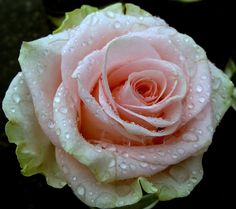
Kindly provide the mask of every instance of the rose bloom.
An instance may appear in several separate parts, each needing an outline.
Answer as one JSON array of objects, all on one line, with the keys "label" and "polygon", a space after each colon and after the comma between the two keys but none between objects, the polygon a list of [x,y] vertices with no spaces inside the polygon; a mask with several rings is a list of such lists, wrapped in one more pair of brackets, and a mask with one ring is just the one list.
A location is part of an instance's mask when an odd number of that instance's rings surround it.
[{"label": "rose bloom", "polygon": [[3,102],[3,108],[9,121],[5,129],[10,142],[17,143],[16,152],[24,175],[28,176],[38,173],[44,174],[49,185],[60,188],[67,184],[71,187],[77,197],[87,205],[100,208],[111,208],[135,204],[131,207],[141,206],[151,208],[160,200],[167,200],[188,195],[203,176],[202,161],[203,154],[211,143],[214,131],[225,112],[231,104],[233,85],[226,75],[207,59],[206,52],[188,36],[180,33],[166,24],[162,19],[153,16],[133,4],[125,4],[126,11],[124,15],[122,4],[118,3],[99,11],[95,7],[85,6],[67,14],[64,22],[54,34],[31,42],[23,42],[19,59],[22,71],[17,74],[10,85]]}]

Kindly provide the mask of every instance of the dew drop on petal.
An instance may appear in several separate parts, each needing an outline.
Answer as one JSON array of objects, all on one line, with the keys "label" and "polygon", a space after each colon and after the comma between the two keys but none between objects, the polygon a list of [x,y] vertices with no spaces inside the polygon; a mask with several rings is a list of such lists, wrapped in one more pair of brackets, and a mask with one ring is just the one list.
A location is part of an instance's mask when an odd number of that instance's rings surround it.
[{"label": "dew drop on petal", "polygon": [[200,103],[204,103],[205,102],[205,98],[204,97],[200,97],[199,100]]},{"label": "dew drop on petal", "polygon": [[203,87],[201,85],[197,85],[196,90],[197,93],[201,93],[203,91]]},{"label": "dew drop on petal", "polygon": [[51,120],[49,120],[48,123],[48,128],[53,129],[55,127],[55,123]]},{"label": "dew drop on petal", "polygon": [[58,128],[56,129],[56,133],[58,136],[62,133],[61,132],[60,128]]},{"label": "dew drop on petal", "polygon": [[10,110],[13,114],[14,113],[16,112],[15,108],[12,107]]},{"label": "dew drop on petal", "polygon": [[181,155],[183,155],[185,152],[185,150],[181,148],[180,148],[176,151]]},{"label": "dew drop on petal", "polygon": [[123,161],[120,165],[121,169],[127,169],[127,166]]},{"label": "dew drop on petal", "polygon": [[141,161],[140,166],[144,168],[148,167],[148,164],[146,162],[142,162]]},{"label": "dew drop on petal", "polygon": [[109,169],[110,168],[114,167],[116,163],[114,159],[112,159],[109,163],[108,167],[109,165]]},{"label": "dew drop on petal", "polygon": [[80,196],[84,196],[86,191],[84,186],[83,185],[79,185],[77,188],[77,190],[76,190],[78,195]]},{"label": "dew drop on petal", "polygon": [[121,23],[117,21],[114,23],[114,28],[117,29],[121,28]]},{"label": "dew drop on petal", "polygon": [[54,99],[55,104],[56,103],[60,103],[60,97],[57,97],[57,95]]},{"label": "dew drop on petal", "polygon": [[190,103],[188,106],[188,109],[193,109],[194,108],[194,104]]},{"label": "dew drop on petal", "polygon": [[13,101],[17,104],[20,103],[21,99],[19,95],[15,93],[12,95],[12,97]]},{"label": "dew drop on petal", "polygon": [[66,132],[65,134],[65,138],[68,139],[70,139],[70,134]]},{"label": "dew drop on petal", "polygon": [[207,78],[207,76],[205,75],[201,75],[201,77],[199,77],[203,80],[206,80]]},{"label": "dew drop on petal", "polygon": [[74,175],[72,178],[72,181],[76,181],[77,179],[76,175],[75,177]]},{"label": "dew drop on petal", "polygon": [[169,171],[170,176],[175,180],[180,183],[182,183],[186,182],[189,178],[189,174],[187,170],[188,169],[186,169],[183,167],[177,165],[172,167],[171,167]]},{"label": "dew drop on petal", "polygon": [[198,138],[195,134],[191,132],[188,132],[183,135],[183,140],[189,142],[194,142],[198,141]]},{"label": "dew drop on petal", "polygon": [[112,18],[116,17],[115,16],[114,12],[110,11],[107,11],[106,13],[107,17]]},{"label": "dew drop on petal", "polygon": [[61,113],[66,114],[68,111],[69,110],[65,107],[60,107],[59,110]]}]

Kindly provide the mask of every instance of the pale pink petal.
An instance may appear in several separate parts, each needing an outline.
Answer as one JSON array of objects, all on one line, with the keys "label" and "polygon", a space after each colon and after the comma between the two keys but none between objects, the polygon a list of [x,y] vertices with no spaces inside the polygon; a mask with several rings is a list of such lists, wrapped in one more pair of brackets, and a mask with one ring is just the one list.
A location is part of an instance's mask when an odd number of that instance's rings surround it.
[{"label": "pale pink petal", "polygon": [[159,18],[153,17],[143,17],[142,20],[136,17],[132,16],[126,16],[114,13],[114,17],[112,18],[108,16],[104,13],[94,13],[87,16],[84,20],[79,26],[74,29],[74,36],[71,38],[63,49],[62,54],[62,77],[65,84],[66,88],[74,90],[71,91],[75,93],[74,97],[76,97],[76,82],[70,77],[77,66],[79,61],[81,61],[85,56],[94,51],[102,48],[110,41],[117,37],[133,31],[141,31],[147,28],[155,26],[166,26],[165,22]]},{"label": "pale pink petal", "polygon": [[136,37],[123,36],[110,42],[107,47],[103,66],[102,75],[102,83],[105,95],[106,95],[113,109],[116,110],[115,102],[114,102],[110,89],[108,81],[107,76],[112,70],[126,64],[127,63],[135,61],[140,59],[149,58],[158,59],[159,57],[158,53],[156,52],[152,46],[147,43],[144,39]]}]

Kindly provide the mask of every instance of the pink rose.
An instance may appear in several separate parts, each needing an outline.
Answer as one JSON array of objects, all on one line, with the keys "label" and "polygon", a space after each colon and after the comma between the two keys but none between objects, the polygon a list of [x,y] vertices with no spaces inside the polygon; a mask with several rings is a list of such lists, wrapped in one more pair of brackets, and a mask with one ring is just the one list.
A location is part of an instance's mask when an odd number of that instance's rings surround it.
[{"label": "pink rose", "polygon": [[22,45],[19,59],[22,71],[16,75],[7,92],[3,104],[4,111],[9,120],[6,130],[10,141],[17,144],[17,155],[22,168],[22,173],[27,176],[39,173],[45,174],[48,184],[58,188],[69,184],[77,197],[90,207],[111,208],[135,204],[143,198],[142,190],[148,194],[144,198],[149,198],[145,206],[154,206],[158,200],[166,200],[187,195],[201,179],[203,174],[201,161],[203,154],[211,143],[213,133],[222,116],[231,104],[233,84],[225,75],[208,60],[203,49],[188,36],[180,33],[170,27],[161,19],[153,16],[133,4],[125,4],[127,14],[123,14],[122,4],[116,4],[99,11],[95,8],[87,6],[68,14],[62,26],[52,35]]}]

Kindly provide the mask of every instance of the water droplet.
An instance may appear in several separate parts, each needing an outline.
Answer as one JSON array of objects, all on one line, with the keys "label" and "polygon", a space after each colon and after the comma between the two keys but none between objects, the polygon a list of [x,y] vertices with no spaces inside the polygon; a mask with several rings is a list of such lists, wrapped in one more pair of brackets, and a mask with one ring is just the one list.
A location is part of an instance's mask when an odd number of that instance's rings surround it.
[{"label": "water droplet", "polygon": [[206,80],[207,78],[207,76],[205,75],[201,75],[201,77],[199,77],[203,80]]},{"label": "water droplet", "polygon": [[161,151],[157,151],[157,154],[161,156],[165,156],[165,152]]},{"label": "water droplet", "polygon": [[61,113],[66,114],[68,111],[69,110],[65,107],[60,107],[59,110]]},{"label": "water droplet", "polygon": [[72,181],[76,181],[77,179],[76,175],[75,177],[74,175],[72,178]]},{"label": "water droplet", "polygon": [[179,156],[175,153],[173,153],[172,156],[173,159],[177,159],[178,157]]},{"label": "water droplet", "polygon": [[84,196],[86,191],[84,186],[83,185],[79,185],[77,189],[77,194],[81,196]]},{"label": "water droplet", "polygon": [[182,183],[186,182],[189,178],[189,174],[187,170],[184,167],[176,165],[172,167],[171,167],[169,171],[170,176],[177,181],[177,182]]},{"label": "water droplet", "polygon": [[114,23],[114,28],[117,29],[121,28],[121,23],[117,21]]},{"label": "water droplet", "polygon": [[167,43],[172,44],[172,41],[170,40],[167,41],[169,42]]},{"label": "water droplet", "polygon": [[109,163],[108,167],[111,168],[115,166],[116,162],[113,158]]},{"label": "water droplet", "polygon": [[118,208],[119,207],[124,205],[124,201],[123,200],[119,200],[117,204]]},{"label": "water droplet", "polygon": [[197,93],[201,93],[203,91],[203,87],[201,85],[197,85],[196,90]]},{"label": "water droplet", "polygon": [[220,88],[221,84],[221,80],[220,79],[216,77],[216,78],[213,79],[213,85],[212,86],[213,90],[216,90]]},{"label": "water droplet", "polygon": [[142,159],[145,159],[145,156],[144,155],[140,155],[141,160]]},{"label": "water droplet", "polygon": [[180,148],[176,151],[180,154],[183,155],[185,152],[185,150],[181,148]]},{"label": "water droplet", "polygon": [[82,42],[81,45],[83,47],[84,47],[88,44],[86,42]]},{"label": "water droplet", "polygon": [[188,106],[189,109],[193,109],[194,108],[194,104],[190,103]]},{"label": "water droplet", "polygon": [[191,180],[194,184],[197,183],[198,180],[197,177],[193,176],[191,179]]},{"label": "water droplet", "polygon": [[183,140],[189,142],[194,142],[198,141],[198,138],[195,134],[191,132],[188,132],[183,135]]},{"label": "water droplet", "polygon": [[20,84],[24,84],[24,80],[22,78],[19,82]]},{"label": "water droplet", "polygon": [[59,127],[57,130],[56,128],[56,134],[59,136],[61,133],[61,131]]},{"label": "water droplet", "polygon": [[9,110],[13,113],[17,112],[16,111],[14,107],[13,107]]},{"label": "water droplet", "polygon": [[93,15],[91,18],[90,23],[92,26],[98,23],[98,17],[97,19],[96,15]]},{"label": "water droplet", "polygon": [[204,97],[200,97],[199,100],[200,103],[204,103],[205,102],[205,98]]},{"label": "water droplet", "polygon": [[185,59],[185,57],[181,55],[180,54],[179,59],[180,61],[184,61]]},{"label": "water droplet", "polygon": [[49,50],[47,49],[44,50],[44,55],[47,56],[48,56],[49,52]]},{"label": "water droplet", "polygon": [[12,95],[12,97],[13,101],[17,104],[20,103],[21,99],[19,95],[15,93]]},{"label": "water droplet", "polygon": [[92,98],[88,97],[89,98],[85,98],[85,102],[87,103],[91,103],[93,101]]},{"label": "water droplet", "polygon": [[70,134],[66,132],[65,134],[65,138],[68,139],[70,139]]},{"label": "water droplet", "polygon": [[141,161],[140,166],[144,168],[148,167],[148,164],[146,162],[142,162]]},{"label": "water droplet", "polygon": [[49,40],[53,39],[53,35],[49,34],[51,35],[48,35],[48,39],[51,39]]},{"label": "water droplet", "polygon": [[13,86],[14,91],[17,91],[18,89],[18,87],[17,86]]},{"label": "water droplet", "polygon": [[55,104],[56,103],[60,103],[60,97],[57,97],[57,95],[54,99]]},{"label": "water droplet", "polygon": [[139,16],[139,20],[143,21],[144,19],[144,17],[143,16]]},{"label": "water droplet", "polygon": [[125,152],[124,154],[123,152],[123,156],[127,158],[129,157],[129,154]]},{"label": "water droplet", "polygon": [[122,162],[120,165],[121,169],[127,169],[127,167],[126,163]]},{"label": "water droplet", "polygon": [[114,12],[110,11],[107,11],[106,13],[107,17],[112,18],[116,17],[115,16]]},{"label": "water droplet", "polygon": [[204,132],[200,129],[199,128],[196,132],[200,135]]},{"label": "water droplet", "polygon": [[109,193],[103,192],[105,193],[102,193],[97,197],[95,201],[96,207],[101,208],[109,208],[109,205],[114,205],[114,202],[116,202],[116,197],[110,193]]},{"label": "water droplet", "polygon": [[184,37],[184,40],[187,44],[190,40],[187,36],[185,39]]},{"label": "water droplet", "polygon": [[68,174],[69,172],[68,168],[67,167],[63,165],[62,168],[62,169],[64,173],[64,174]]},{"label": "water droplet", "polygon": [[55,127],[55,123],[51,120],[49,120],[48,123],[48,128],[53,129]]}]

